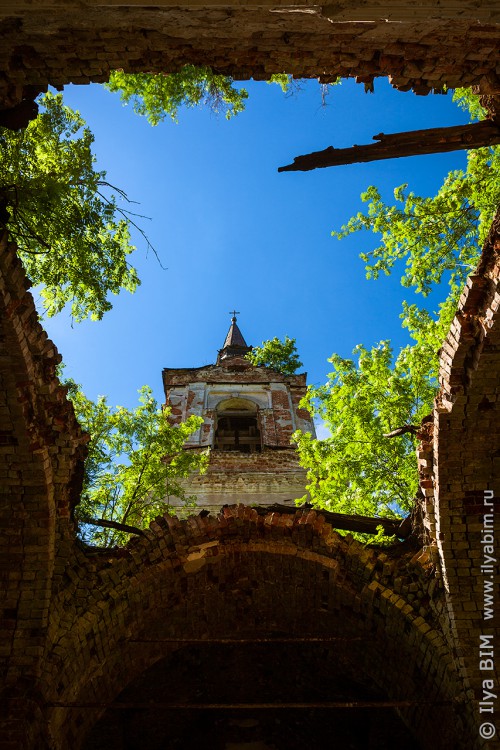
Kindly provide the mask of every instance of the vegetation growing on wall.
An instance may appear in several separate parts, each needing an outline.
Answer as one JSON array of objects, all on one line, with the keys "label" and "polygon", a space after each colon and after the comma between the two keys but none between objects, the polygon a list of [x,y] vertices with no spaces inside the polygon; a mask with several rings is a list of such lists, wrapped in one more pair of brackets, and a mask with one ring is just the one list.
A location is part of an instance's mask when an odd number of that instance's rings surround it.
[{"label": "vegetation growing on wall", "polygon": [[110,91],[119,93],[123,104],[132,103],[135,112],[146,117],[151,125],[155,126],[167,117],[177,122],[178,111],[181,106],[187,107],[208,106],[215,114],[224,113],[227,120],[243,111],[248,94],[244,88],[235,88],[233,78],[213,72],[211,68],[191,65],[185,65],[179,73],[169,74],[140,73],[136,74],[113,71],[106,86]]}]

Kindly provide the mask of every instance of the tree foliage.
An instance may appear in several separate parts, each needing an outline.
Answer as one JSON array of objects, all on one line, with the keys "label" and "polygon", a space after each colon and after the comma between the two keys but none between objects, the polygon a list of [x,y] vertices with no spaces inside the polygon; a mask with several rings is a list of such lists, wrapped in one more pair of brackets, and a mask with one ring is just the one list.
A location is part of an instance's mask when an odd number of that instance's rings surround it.
[{"label": "tree foliage", "polygon": [[[482,244],[500,202],[500,148],[496,146],[468,152],[466,170],[451,171],[434,197],[418,196],[404,185],[394,189],[394,203],[384,202],[378,189],[372,185],[361,197],[368,205],[367,210],[353,216],[341,230],[332,234],[339,239],[364,230],[378,235],[378,246],[362,253],[368,277],[377,278],[380,273],[390,274],[405,262],[402,284],[425,296],[445,280],[449,285],[449,293],[434,313],[415,304],[403,303],[402,323],[414,341],[394,356],[389,341],[383,341],[369,350],[360,344],[354,351],[355,359],[344,359],[335,354],[331,359],[334,369],[324,386],[310,389],[305,403],[312,413],[322,417],[332,436],[323,441],[296,434],[302,464],[308,469],[309,490],[313,503],[330,509],[376,515],[402,514],[410,509],[417,485],[414,429],[390,439],[386,435],[398,427],[417,424],[430,412],[437,387],[438,351],[449,328],[463,284],[476,265]],[[463,90],[455,98],[470,108],[476,117],[480,112],[477,97]]]},{"label": "tree foliage", "polygon": [[[223,113],[226,119],[230,119],[244,110],[248,93],[246,89],[236,87],[233,78],[213,71],[210,67],[202,66],[186,65],[177,73],[125,73],[121,70],[113,71],[106,88],[112,92],[119,93],[123,104],[132,103],[134,112],[145,117],[153,127],[169,117],[177,123],[179,109],[183,106],[190,108],[201,106],[207,107],[216,115]],[[267,83],[279,85],[284,93],[294,92],[301,87],[290,74],[278,73],[272,75]],[[322,87],[322,96],[325,97],[325,87]]]},{"label": "tree foliage", "polygon": [[389,341],[383,341],[370,349],[358,345],[354,351],[354,359],[345,359],[335,354],[329,359],[334,368],[325,385],[317,388],[309,388],[305,405],[323,420],[332,436],[324,440],[313,439],[310,434],[295,433],[294,438],[298,445],[302,465],[310,471],[308,489],[315,505],[339,512],[389,516],[408,511],[416,491],[418,479],[415,467],[415,435],[410,431],[395,439],[387,439],[386,435],[397,428],[418,423],[427,413],[434,394],[435,382],[428,370],[428,363],[416,347],[406,346],[395,359]]},{"label": "tree foliage", "polygon": [[399,261],[405,261],[406,268],[402,278],[402,284],[426,295],[449,271],[453,285],[462,286],[478,259],[480,243],[484,240],[500,200],[500,147],[487,147],[468,152],[466,170],[456,170],[449,173],[435,196],[427,197],[418,196],[404,184],[394,190],[395,204],[384,203],[377,188],[372,185],[360,198],[369,205],[366,212],[360,212],[350,219],[340,232],[331,233],[340,239],[366,229],[380,236],[380,245],[360,255],[365,262],[367,277],[377,278],[381,271],[388,276]]},{"label": "tree foliage", "polygon": [[86,518],[103,519],[144,528],[155,516],[168,511],[170,498],[176,497],[189,504],[194,499],[187,497],[178,480],[194,471],[203,471],[207,461],[207,455],[183,450],[186,439],[201,426],[202,418],[193,416],[181,425],[171,426],[168,421],[168,411],[160,409],[147,385],[140,389],[139,407],[132,410],[121,407],[112,408],[102,396],[95,402],[87,398],[73,381],[67,381],[69,397],[73,403],[78,421],[90,436],[89,451],[85,466],[84,484],[81,503],[77,507],[76,512],[84,540],[105,547],[125,542],[128,534],[112,529],[98,529],[85,523]]},{"label": "tree foliage", "polygon": [[276,337],[272,339],[264,341],[260,347],[255,347],[245,356],[256,366],[264,366],[281,373],[288,375],[294,374],[302,365],[298,355],[295,343],[296,339],[286,336],[283,341]]},{"label": "tree foliage", "polygon": [[80,320],[88,316],[98,320],[112,306],[108,298],[109,294],[118,294],[122,288],[133,293],[139,282],[136,270],[129,264],[128,257],[135,248],[130,242],[129,222],[117,206],[117,196],[123,197],[120,191],[112,188],[106,179],[106,171],[95,171],[92,150],[93,137],[80,115],[63,104],[62,96],[47,93],[40,99],[43,110],[24,131],[16,132],[0,127],[0,199],[8,213],[8,226],[11,237],[15,240],[28,275],[35,285],[42,284],[41,296],[48,315],[53,315],[70,303],[73,319]]},{"label": "tree foliage", "polygon": [[112,72],[109,82],[106,86],[111,92],[119,92],[124,104],[132,103],[134,112],[147,117],[150,124],[154,126],[169,116],[176,122],[180,107],[208,106],[214,113],[224,112],[225,118],[229,119],[243,110],[248,94],[246,90],[236,88],[232,78],[213,72],[211,68],[185,65],[179,73],[164,74],[142,73],[137,74],[125,73],[119,70]]},{"label": "tree foliage", "polygon": [[469,113],[471,121],[478,120],[485,120],[487,116],[487,110],[482,106],[480,97],[472,92],[472,89],[468,88],[457,88],[453,93],[452,100],[457,103],[460,108]]}]

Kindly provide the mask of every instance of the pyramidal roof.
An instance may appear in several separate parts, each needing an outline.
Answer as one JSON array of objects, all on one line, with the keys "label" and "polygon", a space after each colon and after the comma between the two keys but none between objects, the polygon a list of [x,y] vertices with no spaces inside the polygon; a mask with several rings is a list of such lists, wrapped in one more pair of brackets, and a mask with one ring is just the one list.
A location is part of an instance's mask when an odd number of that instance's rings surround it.
[{"label": "pyramidal roof", "polygon": [[236,311],[234,311],[231,321],[231,325],[225,339],[223,347],[219,352],[218,356],[217,363],[229,357],[243,356],[247,353],[251,351],[252,347],[248,346],[237,324]]},{"label": "pyramidal roof", "polygon": [[230,327],[225,340],[223,348],[235,346],[248,348],[243,336],[236,322],[236,317],[233,317]]}]

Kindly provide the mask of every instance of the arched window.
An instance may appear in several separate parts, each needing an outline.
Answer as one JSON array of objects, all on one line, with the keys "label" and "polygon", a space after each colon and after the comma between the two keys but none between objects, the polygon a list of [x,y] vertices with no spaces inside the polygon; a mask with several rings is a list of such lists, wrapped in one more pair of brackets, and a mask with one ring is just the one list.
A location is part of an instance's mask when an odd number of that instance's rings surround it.
[{"label": "arched window", "polygon": [[235,398],[220,402],[217,408],[217,418],[214,442],[214,448],[218,450],[243,452],[250,453],[261,451],[261,436],[258,417],[258,407],[253,403],[244,399]]}]

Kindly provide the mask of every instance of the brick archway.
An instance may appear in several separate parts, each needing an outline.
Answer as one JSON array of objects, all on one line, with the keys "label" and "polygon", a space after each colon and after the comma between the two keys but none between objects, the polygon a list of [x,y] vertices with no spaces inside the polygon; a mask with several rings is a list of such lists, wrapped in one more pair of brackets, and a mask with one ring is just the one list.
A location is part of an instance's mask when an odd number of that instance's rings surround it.
[{"label": "brick archway", "polygon": [[[443,596],[430,573],[429,558],[414,550],[393,558],[362,547],[356,541],[343,539],[314,511],[286,517],[271,514],[260,517],[254,509],[241,506],[228,508],[220,517],[193,518],[180,522],[167,516],[152,523],[148,537],[137,541],[120,554],[78,559],[67,572],[67,584],[53,602],[54,640],[44,665],[46,710],[54,748],[80,747],[87,732],[123,689],[147,669],[182,646],[186,638],[203,646],[203,640],[245,638],[281,638],[285,636],[324,638],[335,670],[336,660],[354,679],[355,675],[391,700],[413,703],[400,711],[425,747],[445,717],[450,733],[459,725],[452,704],[461,693],[451,659],[443,660],[447,645],[434,623]],[[441,732],[442,748],[458,746],[458,739]]]},{"label": "brick archway", "polygon": [[[493,430],[490,404],[498,386],[496,330],[498,271],[498,228],[494,227],[476,276],[472,280],[457,317],[460,333],[442,393],[452,396],[445,413],[438,410],[437,441],[422,445],[421,454],[428,548],[391,557],[339,537],[315,512],[293,517],[259,516],[250,508],[230,509],[221,518],[158,519],[143,538],[122,551],[88,555],[77,543],[71,526],[70,511],[77,499],[84,441],[53,372],[58,355],[35,319],[33,301],[13,247],[2,241],[0,294],[3,314],[2,377],[10,428],[2,432],[1,477],[9,485],[2,511],[11,542],[4,557],[3,656],[6,691],[2,697],[7,717],[2,733],[18,749],[79,747],[94,721],[128,684],[165,656],[165,637],[178,638],[190,631],[195,639],[218,632],[242,632],[242,613],[252,613],[251,632],[321,634],[346,626],[350,637],[370,639],[368,649],[351,660],[356,669],[393,699],[403,697],[413,703],[403,713],[424,747],[436,747],[435,734],[445,747],[473,747],[476,743],[481,677],[476,665],[481,601],[476,556],[469,565],[467,549],[477,547],[481,508],[476,504],[478,488],[469,480],[480,466],[477,479],[498,495],[493,472],[498,434]],[[453,456],[458,449],[462,475],[457,480],[465,492],[459,498],[442,478],[458,476]],[[423,698],[439,703],[439,729]],[[466,530],[455,531],[466,516]],[[193,619],[196,612],[205,612],[205,619]],[[444,733],[462,733],[456,740]]]}]

